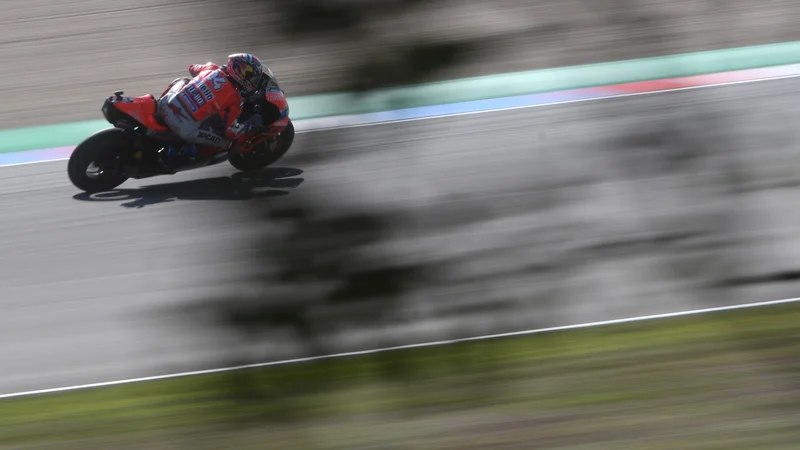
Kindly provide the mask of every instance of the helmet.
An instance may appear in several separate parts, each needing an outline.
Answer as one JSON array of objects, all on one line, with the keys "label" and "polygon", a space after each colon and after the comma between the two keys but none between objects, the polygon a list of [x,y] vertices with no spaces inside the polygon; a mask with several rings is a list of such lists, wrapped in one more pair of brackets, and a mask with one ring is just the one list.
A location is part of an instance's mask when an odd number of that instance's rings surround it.
[{"label": "helmet", "polygon": [[261,62],[258,58],[251,54],[245,53],[231,54],[224,69],[229,78],[236,84],[238,89],[243,96],[247,98],[251,97],[258,91],[263,73],[263,67]]}]

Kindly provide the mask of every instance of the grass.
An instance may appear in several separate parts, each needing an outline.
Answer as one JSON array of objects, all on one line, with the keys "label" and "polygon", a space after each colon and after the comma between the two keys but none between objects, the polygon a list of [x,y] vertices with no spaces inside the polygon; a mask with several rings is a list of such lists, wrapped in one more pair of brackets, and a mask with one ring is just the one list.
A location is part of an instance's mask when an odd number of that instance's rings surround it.
[{"label": "grass", "polygon": [[449,448],[667,449],[798,448],[800,428],[800,305],[784,305],[764,308],[435,347],[229,373],[150,382],[0,401],[0,447],[57,448],[261,448],[266,449]]}]

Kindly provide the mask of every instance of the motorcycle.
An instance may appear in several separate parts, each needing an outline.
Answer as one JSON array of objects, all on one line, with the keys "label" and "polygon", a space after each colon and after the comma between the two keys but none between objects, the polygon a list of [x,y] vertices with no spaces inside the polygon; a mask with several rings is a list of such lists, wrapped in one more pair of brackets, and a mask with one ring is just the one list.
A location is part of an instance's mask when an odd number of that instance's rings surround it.
[{"label": "motorcycle", "polygon": [[[158,100],[151,94],[136,97],[124,96],[124,91],[119,90],[105,100],[101,110],[105,118],[113,127],[99,131],[88,137],[74,149],[69,159],[67,171],[73,185],[89,194],[113,190],[129,179],[142,179],[208,167],[227,161],[239,171],[246,172],[262,169],[274,163],[287,153],[293,143],[295,131],[291,118],[281,133],[273,133],[269,129],[253,131],[239,136],[228,149],[214,149],[202,150],[194,160],[179,160],[174,164],[166,166],[160,162],[170,143],[177,139],[156,112]],[[271,106],[266,101],[265,97],[260,95],[260,101],[245,104],[239,120],[243,122],[253,115]]]}]

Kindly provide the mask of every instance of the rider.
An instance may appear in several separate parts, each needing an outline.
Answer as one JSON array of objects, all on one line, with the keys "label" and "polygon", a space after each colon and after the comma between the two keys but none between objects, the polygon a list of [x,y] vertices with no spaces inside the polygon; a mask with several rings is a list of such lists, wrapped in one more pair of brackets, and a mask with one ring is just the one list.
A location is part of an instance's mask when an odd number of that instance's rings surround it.
[{"label": "rider", "polygon": [[[189,71],[194,78],[181,78],[174,80],[158,103],[158,113],[167,125],[183,142],[170,144],[167,150],[166,163],[180,153],[191,158],[198,156],[198,146],[203,147],[227,148],[237,136],[263,126],[261,115],[256,114],[244,123],[235,123],[242,111],[245,101],[256,101],[259,94],[266,95],[268,101],[281,110],[280,119],[289,111],[282,91],[273,89],[266,93],[261,90],[262,86],[278,86],[269,68],[265,73],[261,61],[252,54],[244,53],[231,54],[226,65],[220,66],[211,62],[200,65],[194,64],[190,66]],[[215,119],[221,123],[216,126],[208,126]]]}]

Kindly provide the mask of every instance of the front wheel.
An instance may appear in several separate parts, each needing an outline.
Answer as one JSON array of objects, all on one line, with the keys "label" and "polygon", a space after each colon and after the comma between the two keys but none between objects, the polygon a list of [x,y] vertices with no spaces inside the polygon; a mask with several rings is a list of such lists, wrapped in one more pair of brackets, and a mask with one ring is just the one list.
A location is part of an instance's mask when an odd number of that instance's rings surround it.
[{"label": "front wheel", "polygon": [[231,165],[242,172],[248,172],[262,169],[276,162],[286,154],[293,143],[295,132],[293,124],[290,119],[285,129],[276,137],[271,145],[269,140],[264,142],[247,154],[235,153],[231,153],[228,160]]},{"label": "front wheel", "polygon": [[76,147],[70,157],[68,164],[68,173],[70,181],[78,188],[88,193],[94,193],[112,190],[127,181],[128,177],[103,168],[109,164],[120,159],[122,155],[121,151],[127,144],[123,135],[124,131],[116,128],[110,128],[99,132],[91,136]]}]

